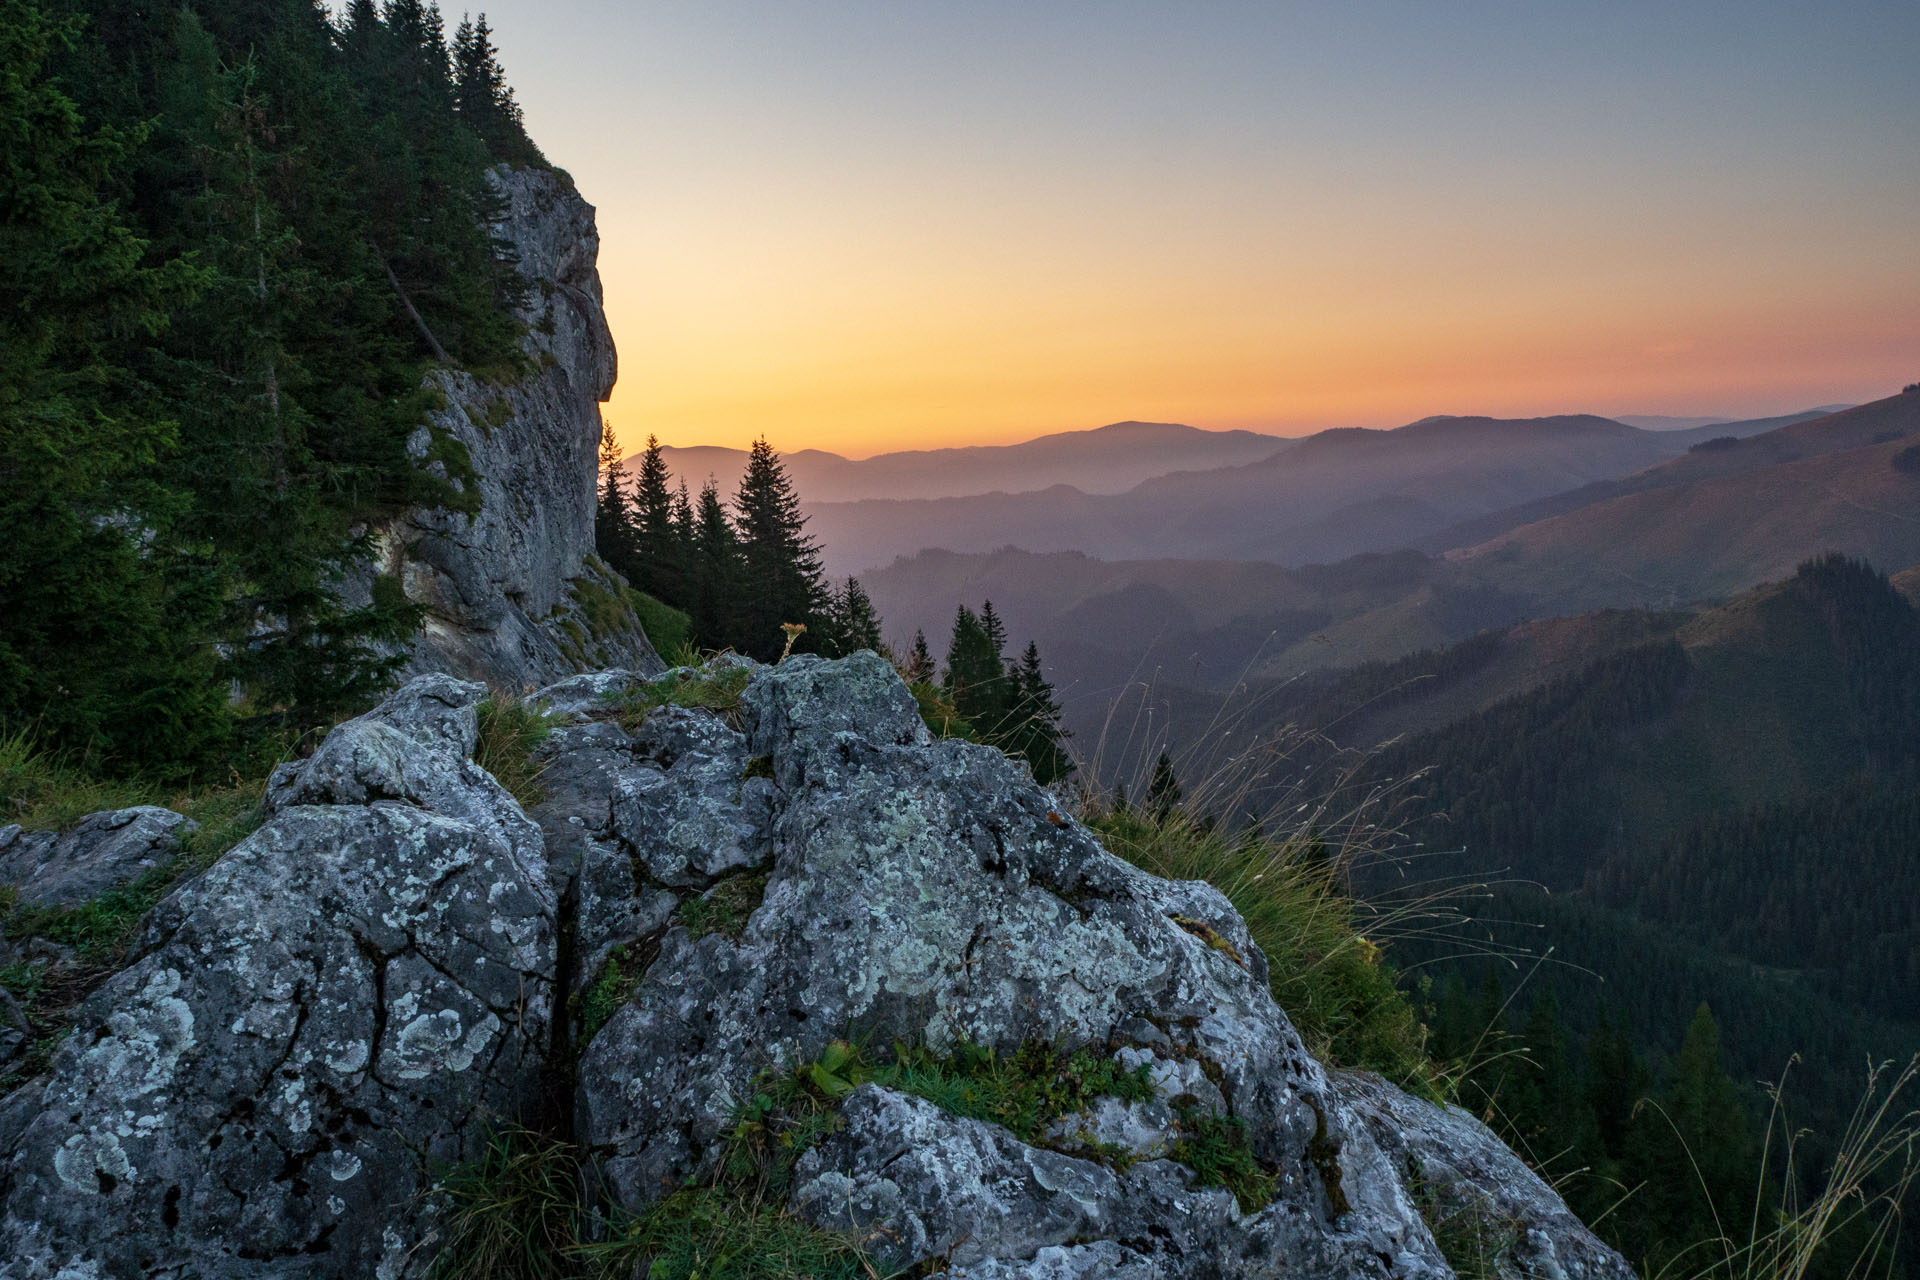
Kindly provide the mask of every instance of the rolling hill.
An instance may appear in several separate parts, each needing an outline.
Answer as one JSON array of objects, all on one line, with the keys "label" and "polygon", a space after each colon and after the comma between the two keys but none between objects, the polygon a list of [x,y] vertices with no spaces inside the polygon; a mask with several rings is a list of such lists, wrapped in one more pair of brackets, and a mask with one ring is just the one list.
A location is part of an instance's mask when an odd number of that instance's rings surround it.
[{"label": "rolling hill", "polygon": [[[1412,545],[1433,553],[1476,546],[1515,528],[1581,510],[1615,498],[1717,475],[1755,469],[1824,452],[1881,442],[1878,438],[1901,427],[1887,422],[1881,411],[1848,417],[1849,410],[1874,406],[1847,406],[1832,410],[1818,409],[1773,418],[1718,424],[1708,428],[1671,431],[1668,438],[1687,446],[1688,452],[1681,458],[1627,476],[1595,482],[1463,522],[1417,539]],[[1789,432],[1782,429],[1834,418],[1824,427]],[[1773,437],[1764,445],[1731,444],[1760,435]],[[1901,396],[1874,403],[1894,406],[1893,416],[1899,418]]]},{"label": "rolling hill", "polygon": [[1799,561],[1821,550],[1843,551],[1891,571],[1920,561],[1920,475],[1894,467],[1892,459],[1920,435],[1920,393],[1907,393],[1750,438],[1729,449],[1689,453],[1635,476],[1627,493],[1511,529],[1476,546],[1447,553],[1469,576],[1562,614],[1616,603],[1665,607],[1677,602],[1722,596],[1791,572]]}]

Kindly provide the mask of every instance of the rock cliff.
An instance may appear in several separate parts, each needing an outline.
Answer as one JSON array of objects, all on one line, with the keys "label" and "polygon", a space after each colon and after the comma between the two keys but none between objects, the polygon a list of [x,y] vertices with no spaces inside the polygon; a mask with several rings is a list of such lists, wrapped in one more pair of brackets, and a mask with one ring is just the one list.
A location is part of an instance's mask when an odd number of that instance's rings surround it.
[{"label": "rock cliff", "polygon": [[411,666],[413,673],[443,672],[524,690],[590,667],[620,666],[657,671],[661,665],[622,596],[620,585],[592,554],[600,412],[616,378],[616,354],[602,306],[593,211],[564,175],[552,171],[502,168],[494,174],[506,211],[494,234],[513,249],[530,288],[520,317],[528,327],[522,347],[534,367],[518,381],[496,382],[448,369],[431,376],[445,403],[410,444],[423,465],[445,472],[445,464],[428,457],[437,427],[465,447],[479,491],[478,513],[416,508],[379,532],[379,570],[399,577],[409,598],[429,608]]},{"label": "rock cliff", "polygon": [[[272,780],[267,823],[150,913],[130,964],[91,996],[46,1072],[0,1104],[0,1277],[427,1276],[450,1228],[440,1180],[511,1119],[570,1136],[589,1169],[584,1197],[609,1223],[726,1175],[743,1133],[774,1124],[779,1081],[812,1080],[810,1126],[781,1139],[790,1164],[773,1202],[789,1220],[858,1240],[876,1267],[994,1278],[1454,1275],[1429,1220],[1442,1213],[1496,1223],[1510,1244],[1490,1266],[1500,1276],[1628,1278],[1633,1273],[1471,1116],[1316,1063],[1270,994],[1266,960],[1227,901],[1205,883],[1162,881],[1113,856],[1020,767],[990,747],[929,739],[911,695],[887,663],[867,653],[833,663],[802,656],[768,668],[732,660],[651,683],[622,670],[575,677],[536,696],[553,724],[537,751],[541,797],[525,808],[474,762],[481,685],[423,675]],[[1013,1060],[1106,1083],[1068,1094],[1044,1125],[986,1120],[898,1070],[854,1071],[846,1041],[926,1065]],[[729,692],[720,711],[672,705],[676,680]],[[1248,1173],[1236,1187],[1199,1155],[1219,1142]],[[39,878],[61,875],[55,841],[18,863]]]}]

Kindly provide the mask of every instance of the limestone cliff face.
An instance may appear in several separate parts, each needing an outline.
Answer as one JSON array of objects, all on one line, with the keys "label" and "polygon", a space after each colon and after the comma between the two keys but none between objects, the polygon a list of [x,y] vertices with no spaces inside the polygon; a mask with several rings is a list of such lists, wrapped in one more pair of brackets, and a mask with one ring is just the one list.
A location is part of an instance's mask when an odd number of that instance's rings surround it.
[{"label": "limestone cliff face", "polygon": [[[616,353],[602,306],[594,212],[564,176],[550,171],[499,169],[494,176],[507,208],[495,234],[514,248],[530,288],[522,317],[529,328],[523,346],[536,368],[521,380],[499,384],[445,369],[432,376],[446,404],[430,421],[465,446],[481,493],[478,514],[417,508],[380,531],[381,570],[399,576],[408,596],[431,610],[411,665],[412,673],[442,672],[520,689],[544,684],[589,667],[614,666],[658,670],[659,661],[620,596],[619,585],[592,555],[600,412],[616,378]],[[434,432],[423,425],[410,444],[429,469],[443,466],[427,459]]]},{"label": "limestone cliff face", "polygon": [[[861,1241],[880,1272],[1007,1280],[1341,1277],[1442,1280],[1455,1275],[1428,1215],[1493,1223],[1512,1244],[1470,1273],[1558,1280],[1631,1280],[1633,1273],[1477,1120],[1368,1078],[1325,1071],[1272,998],[1267,960],[1228,901],[1206,883],[1162,881],[1113,856],[1019,765],[989,746],[930,740],[911,693],[885,661],[864,653],[835,663],[802,656],[769,668],[722,658],[701,677],[736,681],[739,708],[723,714],[638,701],[632,672],[580,674],[535,696],[555,722],[539,751],[542,797],[526,810],[474,761],[481,685],[425,675],[273,777],[266,824],[149,913],[129,964],[81,1005],[46,1071],[0,1101],[0,1279],[428,1277],[445,1233],[437,1177],[479,1153],[498,1119],[569,1115],[595,1212],[614,1220],[720,1173],[729,1135],[765,1083],[818,1063],[838,1036],[944,1052],[1047,1042],[1136,1075],[1129,1099],[1103,1095],[1041,1132],[1016,1132],[874,1078],[831,1094],[774,1208]],[[1237,1132],[1267,1191],[1245,1202],[1203,1175],[1185,1142],[1208,1130]],[[608,995],[611,1015],[589,1022],[573,998]],[[76,834],[59,857],[103,866]],[[52,855],[34,854],[31,875],[59,875]],[[734,926],[700,925],[726,900]]]}]

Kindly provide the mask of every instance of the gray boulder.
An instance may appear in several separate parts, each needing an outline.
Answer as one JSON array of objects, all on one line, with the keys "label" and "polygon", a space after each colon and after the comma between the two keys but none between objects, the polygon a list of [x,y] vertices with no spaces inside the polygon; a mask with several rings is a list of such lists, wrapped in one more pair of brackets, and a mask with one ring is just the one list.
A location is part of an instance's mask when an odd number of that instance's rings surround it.
[{"label": "gray boulder", "polygon": [[[855,1231],[885,1267],[942,1265],[971,1280],[1285,1276],[1442,1277],[1452,1274],[1426,1218],[1497,1223],[1500,1276],[1624,1280],[1630,1274],[1484,1126],[1364,1076],[1324,1072],[1271,997],[1267,961],[1226,899],[1204,883],[1163,881],[1111,856],[1022,766],[989,747],[929,740],[911,695],[886,662],[869,654],[753,667],[737,713],[661,707],[630,730],[605,695],[633,677],[575,678],[535,696],[559,722],[537,752],[543,799],[527,813],[472,760],[481,687],[438,674],[417,679],[272,779],[267,825],[158,906],[144,923],[131,965],[89,997],[48,1072],[0,1102],[0,1278],[421,1277],[439,1244],[438,1174],[479,1152],[490,1123],[569,1105],[593,1186],[634,1212],[719,1167],[724,1135],[763,1075],[816,1061],[834,1040],[1007,1050],[1035,1040],[1112,1062],[1144,1083],[1127,1100],[1104,1095],[1038,1133],[964,1117],[870,1079],[847,1092],[784,1186],[785,1210],[818,1227]],[[1271,1197],[1206,1186],[1184,1160],[1199,1117],[1223,1117],[1270,1179]]]},{"label": "gray boulder", "polygon": [[1335,1088],[1380,1147],[1428,1196],[1430,1216],[1451,1221],[1489,1245],[1488,1269],[1503,1280],[1635,1280],[1637,1273],[1618,1253],[1601,1243],[1568,1209],[1548,1185],[1482,1123],[1459,1107],[1440,1105],[1412,1097],[1370,1074],[1343,1072],[1332,1077]]},{"label": "gray boulder", "polygon": [[144,923],[133,963],[86,1000],[47,1077],[0,1104],[14,1143],[0,1176],[0,1275],[19,1278],[419,1275],[432,1256],[433,1210],[428,1196],[437,1168],[476,1155],[490,1120],[521,1115],[535,1105],[548,1052],[556,965],[556,916],[539,833],[492,778],[470,765],[476,687],[432,677],[409,685],[375,713],[337,728],[313,759],[280,780],[270,822],[160,904]]},{"label": "gray boulder", "polygon": [[0,827],[0,883],[17,886],[22,904],[46,907],[76,907],[168,863],[178,854],[182,837],[198,829],[198,824],[170,810],[152,805],[93,813],[65,832],[23,831],[18,826]]},{"label": "gray boulder", "polygon": [[[1122,1177],[1102,1163],[1022,1143],[1002,1129],[950,1117],[919,1101],[867,1087],[848,1100],[846,1129],[805,1157],[792,1208],[819,1223],[878,1232],[893,1263],[947,1255],[971,1265],[1032,1262],[1043,1250],[1107,1241],[1174,1274],[1268,1274],[1281,1265],[1323,1275],[1445,1275],[1445,1264],[1398,1175],[1335,1092],[1269,994],[1264,959],[1225,899],[1206,885],[1162,882],[1109,855],[1002,753],[965,743],[928,741],[912,697],[885,661],[861,654],[834,664],[803,656],[755,674],[742,703],[747,753],[772,774],[771,867],[763,901],[738,939],[671,928],[637,991],[582,1054],[577,1125],[617,1197],[637,1209],[689,1176],[711,1173],[720,1134],[759,1073],[813,1060],[836,1037],[948,1047],[963,1040],[1006,1048],[1033,1039],[1085,1046],[1159,1043],[1150,1061],[1201,1061],[1226,1111],[1243,1123],[1254,1153],[1277,1175],[1277,1199],[1248,1215],[1223,1190],[1194,1188],[1184,1166],[1148,1158]],[[1144,1147],[1165,1149],[1165,1111],[1128,1116]]]}]

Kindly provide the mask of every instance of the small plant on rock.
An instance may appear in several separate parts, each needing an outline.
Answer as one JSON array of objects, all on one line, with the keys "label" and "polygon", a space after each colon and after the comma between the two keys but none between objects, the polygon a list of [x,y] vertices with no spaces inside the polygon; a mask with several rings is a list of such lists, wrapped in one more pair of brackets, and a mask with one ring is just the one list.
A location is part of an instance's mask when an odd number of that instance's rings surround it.
[{"label": "small plant on rock", "polygon": [[1222,1186],[1232,1192],[1243,1211],[1251,1213],[1272,1202],[1278,1177],[1260,1165],[1252,1152],[1243,1120],[1190,1107],[1180,1112],[1181,1137],[1169,1153],[1170,1158],[1193,1169],[1196,1186]]},{"label": "small plant on rock", "polygon": [[545,765],[534,760],[532,755],[551,732],[551,719],[543,712],[511,694],[495,694],[477,707],[478,733],[473,760],[495,778],[525,808],[538,804],[545,797],[539,781]]},{"label": "small plant on rock", "polygon": [[750,678],[748,668],[731,666],[718,669],[678,667],[656,679],[616,695],[612,708],[620,724],[631,733],[655,710],[666,705],[707,709],[725,713],[736,711]]}]

